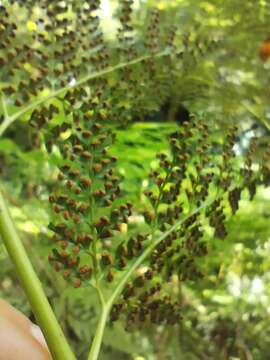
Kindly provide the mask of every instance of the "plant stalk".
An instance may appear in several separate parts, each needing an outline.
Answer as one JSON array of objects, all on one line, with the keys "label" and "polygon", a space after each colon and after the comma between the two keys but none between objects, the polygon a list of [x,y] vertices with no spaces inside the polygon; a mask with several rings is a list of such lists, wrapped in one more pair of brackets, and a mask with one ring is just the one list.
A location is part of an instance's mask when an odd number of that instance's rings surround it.
[{"label": "plant stalk", "polygon": [[96,331],[87,360],[97,360],[99,355],[103,337],[104,332],[108,315],[110,310],[110,306],[106,305],[104,305],[103,307],[102,305],[102,310],[100,318],[97,326]]},{"label": "plant stalk", "polygon": [[41,284],[31,263],[24,247],[18,235],[5,202],[4,198],[0,190],[0,234],[9,255],[13,263],[22,286],[25,292],[32,309],[45,337],[54,360],[74,360],[76,359],[72,351],[52,310]]}]

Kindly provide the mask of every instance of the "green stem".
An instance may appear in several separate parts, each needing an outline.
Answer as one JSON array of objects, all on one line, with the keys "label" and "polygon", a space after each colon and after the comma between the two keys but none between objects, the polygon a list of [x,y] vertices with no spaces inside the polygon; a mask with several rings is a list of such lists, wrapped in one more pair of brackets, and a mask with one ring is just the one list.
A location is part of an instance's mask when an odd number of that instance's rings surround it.
[{"label": "green stem", "polygon": [[1,99],[2,107],[5,118],[8,118],[9,116],[6,104],[6,101],[3,94]]},{"label": "green stem", "polygon": [[23,245],[17,233],[1,192],[0,193],[0,234],[9,255],[15,267],[17,274],[37,320],[43,332],[54,360],[74,360],[76,359],[68,344],[60,326],[56,319],[39,280],[34,270]]},{"label": "green stem", "polygon": [[107,305],[103,306],[102,305],[102,310],[100,318],[97,327],[93,342],[92,343],[89,355],[88,356],[88,360],[97,360],[98,358],[102,342],[104,330],[105,330],[106,322],[110,311],[110,307]]}]

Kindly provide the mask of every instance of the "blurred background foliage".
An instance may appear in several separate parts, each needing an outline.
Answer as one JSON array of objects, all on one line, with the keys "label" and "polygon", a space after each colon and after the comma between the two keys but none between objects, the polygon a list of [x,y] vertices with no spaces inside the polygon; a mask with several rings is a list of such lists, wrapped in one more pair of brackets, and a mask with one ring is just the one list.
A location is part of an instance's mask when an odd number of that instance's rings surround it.
[{"label": "blurred background foliage", "polygon": [[[177,128],[177,123],[186,112],[199,114],[213,124],[219,124],[221,130],[231,124],[237,124],[240,130],[237,151],[243,152],[248,148],[251,137],[258,135],[262,150],[269,141],[270,113],[269,61],[261,61],[260,48],[269,37],[270,4],[265,0],[213,0],[209,1],[195,0],[136,0],[134,4],[134,22],[139,40],[144,32],[146,14],[152,6],[157,7],[161,16],[161,27],[167,29],[173,21],[178,24],[182,35],[181,67],[173,70],[172,82],[166,97],[168,105],[162,108],[155,98],[154,88],[144,94],[149,104],[149,112],[137,119],[136,109],[130,111],[129,120],[126,126],[115,124],[116,141],[110,151],[119,158],[118,169],[124,180],[123,186],[124,194],[134,205],[138,213],[146,201],[142,193],[147,184],[147,176],[150,169],[156,166],[155,154],[159,151],[167,151],[167,135]],[[252,203],[247,202],[248,195],[242,196],[240,209],[235,217],[229,221],[229,234],[225,241],[215,239],[209,229],[205,229],[210,249],[209,254],[201,260],[204,277],[198,281],[181,283],[176,278],[169,284],[171,291],[181,297],[183,306],[183,320],[177,327],[167,328],[160,326],[156,329],[149,328],[127,333],[119,323],[107,328],[101,359],[174,360],[228,359],[269,360],[270,338],[269,322],[270,310],[270,226],[270,190],[260,190]],[[27,123],[25,118],[13,124],[0,140],[0,163],[1,185],[10,204],[12,214],[32,260],[46,288],[49,298],[64,329],[71,339],[82,359],[88,347],[89,337],[94,331],[96,320],[95,309],[97,302],[90,289],[70,289],[51,270],[46,260],[49,250],[47,227],[48,221],[48,195],[55,184],[57,163],[59,154],[55,146],[51,154],[47,154],[44,137],[39,137],[37,146],[33,130]],[[31,317],[33,316],[3,245],[0,246],[0,295]],[[100,13],[104,32],[113,48],[118,25],[117,17],[118,0],[103,0]],[[212,51],[201,54],[200,40],[211,33],[219,45]],[[30,19],[24,33],[35,31],[34,19]],[[53,120],[55,124],[62,124],[65,114],[60,112]],[[193,44],[191,52],[186,52],[187,43]],[[139,215],[134,221],[142,221]]]}]

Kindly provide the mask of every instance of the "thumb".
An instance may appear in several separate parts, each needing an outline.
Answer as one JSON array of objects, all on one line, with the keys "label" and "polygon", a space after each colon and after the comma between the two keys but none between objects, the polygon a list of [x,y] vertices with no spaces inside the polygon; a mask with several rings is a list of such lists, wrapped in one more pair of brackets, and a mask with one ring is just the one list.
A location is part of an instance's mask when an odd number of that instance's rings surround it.
[{"label": "thumb", "polygon": [[0,360],[28,360],[32,359],[37,360],[53,360],[46,345],[46,343],[42,333],[38,326],[35,325],[21,313],[3,300],[0,298],[0,350],[1,348],[0,356]]}]

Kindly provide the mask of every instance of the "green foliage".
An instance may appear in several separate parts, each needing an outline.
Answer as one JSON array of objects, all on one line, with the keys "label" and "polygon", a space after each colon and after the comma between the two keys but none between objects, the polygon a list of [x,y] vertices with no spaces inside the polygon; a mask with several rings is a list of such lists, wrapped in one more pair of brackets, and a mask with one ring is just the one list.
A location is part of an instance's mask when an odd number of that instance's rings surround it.
[{"label": "green foliage", "polygon": [[[259,46],[267,36],[270,7],[263,1],[247,1],[239,6],[239,1],[150,1],[135,7],[132,1],[118,0],[114,20],[118,24],[114,35],[109,36],[102,29],[102,14],[97,11],[101,1],[43,2],[29,1],[2,1],[0,27],[0,89],[1,97],[0,148],[1,180],[15,220],[62,327],[76,350],[77,358],[87,358],[89,337],[97,338],[96,325],[104,309],[111,315],[103,338],[102,359],[129,359],[140,354],[148,359],[176,358],[190,359],[243,358],[266,359],[269,342],[266,335],[269,289],[264,285],[264,302],[249,300],[248,292],[256,282],[266,284],[269,264],[267,260],[268,216],[260,185],[268,186],[270,181],[269,152],[265,146],[268,138],[269,65],[262,63],[258,55]],[[30,309],[17,295],[21,292],[11,271],[6,252],[2,249],[1,292],[29,315]],[[177,108],[183,104],[196,114],[179,127],[170,121],[177,116]],[[154,122],[153,117],[165,103],[170,105],[163,123]],[[244,133],[255,121],[260,124],[254,141],[247,140]],[[230,283],[237,281],[242,284],[241,297]],[[56,276],[45,260],[49,254],[50,263],[61,276]],[[252,206],[249,201],[255,197],[258,186],[260,196]],[[241,140],[248,142],[245,150],[241,149]],[[230,126],[232,122],[238,124],[238,130]],[[145,122],[150,113],[152,122]]]}]

